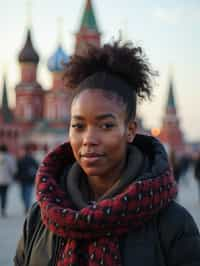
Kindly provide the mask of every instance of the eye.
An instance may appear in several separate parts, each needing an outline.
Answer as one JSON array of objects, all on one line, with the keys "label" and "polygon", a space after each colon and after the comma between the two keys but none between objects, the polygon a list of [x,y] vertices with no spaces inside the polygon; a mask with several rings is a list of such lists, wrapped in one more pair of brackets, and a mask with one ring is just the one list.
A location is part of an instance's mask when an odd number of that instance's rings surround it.
[{"label": "eye", "polygon": [[80,123],[74,123],[70,125],[72,126],[71,127],[75,129],[79,129],[79,130],[84,128],[84,124]]},{"label": "eye", "polygon": [[106,129],[110,129],[114,127],[115,125],[112,123],[105,123],[101,125],[101,128]]}]

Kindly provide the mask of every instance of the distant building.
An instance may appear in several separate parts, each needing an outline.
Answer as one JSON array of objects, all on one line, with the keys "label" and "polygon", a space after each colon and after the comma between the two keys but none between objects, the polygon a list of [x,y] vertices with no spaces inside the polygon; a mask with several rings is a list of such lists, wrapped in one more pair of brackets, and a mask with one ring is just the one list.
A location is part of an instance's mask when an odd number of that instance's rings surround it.
[{"label": "distant building", "polygon": [[86,4],[84,12],[82,17],[80,26],[79,30],[76,34],[76,38],[75,51],[76,54],[81,54],[83,53],[85,49],[87,49],[88,44],[96,47],[100,47],[101,43],[101,35],[98,27],[96,18],[91,0],[86,0]]},{"label": "distant building", "polygon": [[169,150],[169,151],[173,151],[177,154],[180,155],[184,152],[185,148],[185,145],[182,131],[181,130],[179,122],[179,119],[177,115],[177,109],[175,101],[174,92],[174,88],[172,79],[170,80],[168,96],[166,106],[165,113],[164,115],[160,133],[159,138],[165,145]]},{"label": "distant building", "polygon": [[[11,110],[8,105],[6,81],[4,77],[3,87],[2,102],[0,112],[0,143],[8,144],[9,150],[15,153],[20,145],[28,142],[33,144],[33,148],[41,150],[46,150],[50,147],[67,140],[67,130],[69,122],[69,111],[73,93],[70,89],[64,88],[64,84],[62,78],[64,68],[64,64],[68,62],[70,57],[64,50],[61,43],[59,43],[57,49],[49,59],[47,66],[52,75],[52,84],[50,90],[44,90],[42,86],[37,80],[37,68],[40,58],[33,45],[31,29],[28,28],[25,42],[23,48],[19,53],[18,60],[20,66],[21,78],[15,88],[16,96],[16,105],[14,110]],[[87,0],[81,21],[79,30],[76,35],[75,53],[79,54],[83,53],[88,44],[96,46],[100,46],[101,40],[101,36],[97,24],[91,0]]]},{"label": "distant building", "polygon": [[[51,147],[55,146],[56,144],[64,142],[67,138],[69,122],[70,106],[73,95],[73,91],[69,88],[65,88],[62,78],[65,63],[69,62],[70,56],[64,50],[60,41],[56,50],[50,57],[47,64],[48,69],[51,73],[52,79],[52,83],[49,90],[44,90],[42,85],[37,81],[37,69],[40,59],[38,52],[35,50],[32,38],[31,28],[28,28],[24,45],[18,55],[18,60],[21,73],[21,77],[19,83],[15,86],[16,98],[16,106],[12,111],[8,105],[8,100],[6,83],[6,79],[4,76],[3,86],[3,90],[0,113],[0,144],[4,143],[8,145],[10,151],[17,153],[18,147],[24,143],[32,144],[33,149],[45,152]],[[89,45],[100,47],[101,43],[101,36],[91,0],[86,0],[85,6],[78,31],[75,36],[76,40],[74,50],[75,54],[82,54]],[[160,136],[161,141],[167,145],[178,151],[182,151],[184,147],[183,139],[181,131],[179,127],[179,121],[176,114],[176,109],[173,91],[173,85],[171,80],[167,105]],[[137,117],[138,125],[138,132],[145,134],[152,134],[147,130],[143,128],[141,117]]]}]

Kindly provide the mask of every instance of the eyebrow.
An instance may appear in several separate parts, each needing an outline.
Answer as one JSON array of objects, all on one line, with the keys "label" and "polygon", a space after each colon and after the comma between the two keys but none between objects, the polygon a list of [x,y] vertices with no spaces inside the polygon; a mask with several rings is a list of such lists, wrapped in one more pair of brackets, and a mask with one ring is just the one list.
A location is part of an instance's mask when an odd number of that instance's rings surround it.
[{"label": "eyebrow", "polygon": [[[116,120],[116,117],[111,113],[107,113],[105,114],[101,114],[96,116],[96,120],[101,120],[109,118],[111,118],[115,120]],[[85,118],[80,115],[76,115],[72,116],[72,119],[81,120],[85,120],[83,119]]]}]

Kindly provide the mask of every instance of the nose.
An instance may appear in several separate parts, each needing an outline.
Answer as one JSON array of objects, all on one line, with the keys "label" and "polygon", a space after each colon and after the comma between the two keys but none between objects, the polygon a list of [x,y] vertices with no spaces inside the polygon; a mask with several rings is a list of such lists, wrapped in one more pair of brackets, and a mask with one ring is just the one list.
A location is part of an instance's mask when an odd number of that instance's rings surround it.
[{"label": "nose", "polygon": [[84,132],[83,139],[83,145],[87,146],[94,145],[98,145],[99,141],[98,133],[97,132],[94,128],[88,127],[86,131]]}]

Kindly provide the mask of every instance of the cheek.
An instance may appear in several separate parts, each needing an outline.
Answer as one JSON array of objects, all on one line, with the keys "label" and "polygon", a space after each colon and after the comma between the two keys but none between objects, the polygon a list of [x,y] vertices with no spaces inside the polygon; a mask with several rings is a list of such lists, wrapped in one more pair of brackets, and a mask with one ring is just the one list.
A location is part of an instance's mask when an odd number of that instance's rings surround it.
[{"label": "cheek", "polygon": [[72,150],[74,154],[75,158],[77,158],[78,153],[80,145],[80,138],[74,134],[72,133],[70,133],[69,136],[69,140]]},{"label": "cheek", "polygon": [[112,132],[114,133],[104,138],[104,143],[106,144],[107,148],[114,151],[118,153],[123,152],[126,146],[127,142],[126,135],[124,131],[119,132],[119,131],[117,132]]}]

